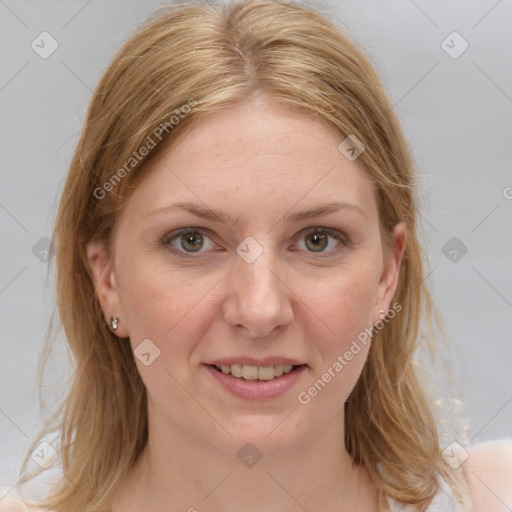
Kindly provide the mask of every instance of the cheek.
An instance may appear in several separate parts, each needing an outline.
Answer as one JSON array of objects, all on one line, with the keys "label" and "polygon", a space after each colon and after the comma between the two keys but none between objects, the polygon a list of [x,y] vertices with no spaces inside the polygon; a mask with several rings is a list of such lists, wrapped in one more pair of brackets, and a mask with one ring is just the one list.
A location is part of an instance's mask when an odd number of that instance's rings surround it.
[{"label": "cheek", "polygon": [[[306,309],[311,310],[308,335],[312,341],[317,357],[314,364],[312,377],[299,392],[297,399],[302,406],[310,404],[318,411],[323,411],[341,408],[358,380],[365,363],[371,343],[371,317],[375,303],[377,282],[375,272],[370,271],[362,273],[361,265],[357,270],[342,273],[326,282],[321,286],[317,283],[315,294],[311,297]],[[318,329],[318,318],[322,320],[320,330]],[[317,321],[313,321],[313,314]]]},{"label": "cheek", "polygon": [[[325,340],[328,346],[342,348],[362,331],[371,325],[372,319],[377,297],[378,285],[378,275],[375,266],[369,260],[366,265],[360,259],[358,264],[346,268],[318,282],[309,282],[309,294],[305,296],[306,288],[301,295],[305,297],[309,296],[309,304],[310,308],[324,324]],[[313,295],[310,290],[314,290]]]},{"label": "cheek", "polygon": [[[190,272],[184,272],[163,262],[152,263],[149,259],[135,258],[123,262],[125,280],[120,285],[124,313],[128,326],[130,341],[139,373],[149,393],[149,398],[159,404],[158,408],[172,415],[171,408],[190,418],[201,416],[201,410],[184,389],[192,390],[193,386],[190,380],[191,355],[196,345],[204,336],[212,321],[211,316],[214,309],[212,305],[216,284],[222,276],[212,273],[191,276]],[[174,417],[175,422],[181,421],[178,417]],[[170,399],[174,407],[169,408]]]},{"label": "cheek", "polygon": [[[135,254],[119,261],[118,269],[122,280],[118,283],[120,291],[124,316],[131,342],[134,349],[142,340],[150,338],[163,353],[169,351],[172,345],[173,352],[187,351],[187,340],[195,341],[203,323],[206,325],[208,312],[212,310],[211,303],[216,284],[222,276],[211,272],[197,273],[193,276],[161,260],[153,261],[141,254]],[[170,343],[174,339],[179,340],[179,343]]]}]

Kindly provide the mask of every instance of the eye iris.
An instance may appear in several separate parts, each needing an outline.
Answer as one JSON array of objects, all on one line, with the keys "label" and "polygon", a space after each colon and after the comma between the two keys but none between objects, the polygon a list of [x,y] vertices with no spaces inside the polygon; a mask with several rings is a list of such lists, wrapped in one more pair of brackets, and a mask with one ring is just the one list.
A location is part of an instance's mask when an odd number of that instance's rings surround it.
[{"label": "eye iris", "polygon": [[[315,252],[320,252],[327,247],[328,241],[328,235],[321,233],[311,233],[306,236],[306,245]],[[313,246],[312,247],[308,244],[308,240],[312,241]]]},{"label": "eye iris", "polygon": [[[182,235],[181,240],[181,244],[183,248],[192,252],[196,252],[202,248],[204,242],[201,234],[197,233],[190,233],[188,234]],[[191,245],[187,247],[188,243]]]}]

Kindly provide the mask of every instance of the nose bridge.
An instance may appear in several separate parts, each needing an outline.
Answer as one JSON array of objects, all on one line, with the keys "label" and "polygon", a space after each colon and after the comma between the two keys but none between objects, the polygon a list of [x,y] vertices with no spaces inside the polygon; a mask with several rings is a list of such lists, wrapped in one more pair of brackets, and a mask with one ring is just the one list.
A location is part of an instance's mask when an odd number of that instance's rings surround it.
[{"label": "nose bridge", "polygon": [[271,270],[272,266],[275,266],[275,257],[271,254],[267,253],[263,253],[254,261],[250,263],[244,260],[238,261],[236,267],[237,277],[242,285],[242,293],[244,286],[250,294],[250,297],[253,301],[262,302],[269,299],[278,292],[279,283],[275,275]]},{"label": "nose bridge", "polygon": [[274,275],[270,270],[276,263],[276,255],[273,246],[273,242],[271,237],[264,237],[260,236],[257,240],[251,236],[247,236],[239,245],[236,249],[238,257],[235,264],[235,271],[241,281],[252,287],[256,286],[257,291],[262,291],[267,287],[273,285]]},{"label": "nose bridge", "polygon": [[237,250],[239,256],[235,263],[232,273],[228,295],[228,307],[225,313],[227,323],[233,326],[244,326],[255,335],[262,336],[268,334],[277,326],[289,323],[293,317],[292,308],[287,290],[276,274],[276,266],[277,258],[268,244],[264,251],[261,243],[259,250],[252,241],[248,241],[248,245],[241,244]]}]

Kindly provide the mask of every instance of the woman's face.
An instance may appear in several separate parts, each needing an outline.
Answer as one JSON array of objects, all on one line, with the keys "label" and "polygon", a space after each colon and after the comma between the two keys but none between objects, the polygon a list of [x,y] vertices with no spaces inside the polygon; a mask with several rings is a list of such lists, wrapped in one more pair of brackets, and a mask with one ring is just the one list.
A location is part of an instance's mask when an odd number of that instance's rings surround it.
[{"label": "woman's face", "polygon": [[[405,241],[401,226],[395,231],[395,247],[385,253],[381,241],[375,189],[356,160],[351,162],[337,149],[344,138],[330,127],[285,105],[265,103],[227,109],[203,119],[174,150],[152,162],[122,213],[114,234],[112,262],[106,262],[101,244],[89,244],[89,259],[95,271],[97,290],[105,315],[119,317],[118,337],[128,337],[136,356],[136,363],[148,391],[150,423],[169,426],[231,455],[250,440],[264,451],[291,448],[312,439],[338,414],[360,375],[369,347],[367,331],[379,318],[379,309],[389,309]],[[225,371],[241,372],[248,379],[219,372],[212,364],[225,363]],[[287,364],[302,365],[297,370],[277,378]],[[320,379],[315,392],[309,389]]]}]

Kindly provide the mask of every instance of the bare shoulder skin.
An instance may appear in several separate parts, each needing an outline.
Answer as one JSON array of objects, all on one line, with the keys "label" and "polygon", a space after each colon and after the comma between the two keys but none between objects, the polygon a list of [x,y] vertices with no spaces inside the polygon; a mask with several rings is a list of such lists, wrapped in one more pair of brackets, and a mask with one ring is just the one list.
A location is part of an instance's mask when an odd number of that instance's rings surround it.
[{"label": "bare shoulder skin", "polygon": [[468,450],[469,456],[462,466],[471,490],[473,502],[473,512],[509,512],[512,508],[512,439],[486,442],[473,446]]}]

